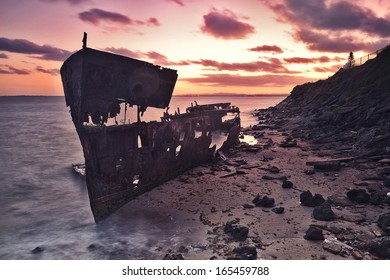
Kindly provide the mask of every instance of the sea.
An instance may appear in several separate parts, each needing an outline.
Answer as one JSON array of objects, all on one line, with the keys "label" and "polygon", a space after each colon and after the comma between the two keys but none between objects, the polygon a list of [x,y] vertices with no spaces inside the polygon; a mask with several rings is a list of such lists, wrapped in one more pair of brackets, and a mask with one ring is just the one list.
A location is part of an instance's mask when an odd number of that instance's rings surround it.
[{"label": "sea", "polygon": [[[128,205],[126,218],[118,217],[114,214],[99,224],[95,224],[90,208],[85,179],[72,171],[72,164],[84,162],[82,149],[63,96],[59,97],[40,97],[18,96],[16,97],[0,97],[0,259],[7,260],[38,259],[52,260],[135,259],[160,259],[163,249],[187,238],[185,233],[180,231],[180,225],[172,225],[172,219],[164,214],[154,210],[140,211]],[[246,127],[258,123],[251,113],[256,109],[273,107],[287,96],[275,95],[249,96],[219,96],[173,96],[171,102],[171,111],[179,107],[182,113],[195,100],[199,104],[229,102],[240,108],[241,114],[242,126]],[[164,110],[155,110],[145,118],[158,120]]]}]

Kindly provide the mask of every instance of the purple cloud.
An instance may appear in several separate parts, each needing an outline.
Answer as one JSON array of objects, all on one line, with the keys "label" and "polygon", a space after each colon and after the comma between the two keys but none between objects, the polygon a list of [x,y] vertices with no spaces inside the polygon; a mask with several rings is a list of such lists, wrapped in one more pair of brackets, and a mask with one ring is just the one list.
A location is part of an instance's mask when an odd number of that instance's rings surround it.
[{"label": "purple cloud", "polygon": [[[15,68],[9,65],[1,65],[0,68],[0,74],[12,74],[23,75],[27,75],[31,73],[30,71],[25,69],[21,69]],[[6,68],[3,68],[4,67]]]},{"label": "purple cloud", "polygon": [[260,46],[257,46],[253,48],[248,49],[249,51],[258,52],[270,52],[279,53],[283,53],[283,50],[279,47],[275,45],[264,45]]},{"label": "purple cloud", "polygon": [[218,62],[214,60],[202,59],[198,61],[189,61],[193,64],[198,64],[206,67],[210,67],[220,71],[224,70],[231,71],[235,71],[258,72],[285,73],[292,73],[288,69],[283,66],[280,60],[276,58],[272,58],[270,62],[258,61],[240,63],[242,62],[234,63],[230,63]]},{"label": "purple cloud", "polygon": [[161,25],[157,18],[151,17],[145,21],[141,20],[135,20],[123,14],[103,10],[95,8],[84,12],[79,13],[78,15],[81,20],[95,25],[99,25],[103,22],[108,22],[124,26],[131,25],[138,25],[157,26]]},{"label": "purple cloud", "polygon": [[90,9],[89,11],[82,12],[78,14],[80,19],[87,22],[97,25],[102,21],[106,21],[123,24],[132,24],[133,20],[126,16],[122,14],[114,12],[111,12],[95,8],[94,9]]},{"label": "purple cloud", "polygon": [[199,84],[210,86],[245,86],[252,87],[256,86],[269,87],[279,87],[292,86],[312,81],[312,79],[300,76],[282,75],[267,75],[245,76],[238,75],[220,74],[207,74],[200,77],[184,78],[179,80],[190,83]]},{"label": "purple cloud", "polygon": [[363,50],[370,51],[370,52],[381,48],[387,45],[387,42],[384,40],[379,40],[372,42],[366,42],[352,36],[344,35],[346,36],[333,37],[329,35],[324,35],[323,33],[305,30],[299,30],[294,33],[294,38],[298,41],[304,42],[310,50],[316,51],[331,52],[346,52]]},{"label": "purple cloud", "polygon": [[4,53],[0,53],[0,58],[8,59],[9,57],[5,54]]},{"label": "purple cloud", "polygon": [[39,72],[51,75],[59,75],[59,73],[60,73],[58,69],[44,69],[43,67],[39,66],[37,66],[35,70]]},{"label": "purple cloud", "polygon": [[385,38],[390,36],[390,18],[377,16],[373,10],[362,6],[355,2],[343,0],[341,1],[332,1],[320,0],[316,1],[296,0],[277,0],[273,1],[259,0],[266,6],[273,10],[279,21],[293,25],[293,35],[295,39],[306,44],[310,50],[337,52],[354,51],[361,50],[372,51],[386,45]]},{"label": "purple cloud", "polygon": [[285,0],[275,4],[267,3],[272,9],[278,13],[280,20],[297,24],[301,26],[306,25],[323,30],[331,30],[335,31],[340,30],[362,30],[368,33],[373,33],[382,36],[390,36],[390,20],[376,16],[372,10],[358,5],[352,2],[346,1],[331,2],[327,4],[325,0],[314,1],[298,0]]},{"label": "purple cloud", "polygon": [[324,63],[329,62],[332,60],[327,56],[322,56],[320,57],[312,58],[298,57],[284,58],[284,61],[288,63],[302,64],[317,63]]},{"label": "purple cloud", "polygon": [[255,28],[253,26],[239,20],[239,18],[231,11],[226,9],[221,12],[213,8],[209,13],[203,16],[204,24],[201,28],[202,32],[217,38],[226,39],[242,39],[247,37],[251,34],[255,32]]},{"label": "purple cloud", "polygon": [[91,2],[91,0],[39,0],[42,2],[54,3],[61,2],[67,2],[72,5],[76,5],[84,3]]},{"label": "purple cloud", "polygon": [[185,6],[184,1],[182,0],[165,0],[168,2],[173,2],[181,6]]},{"label": "purple cloud", "polygon": [[50,60],[63,61],[70,56],[71,52],[61,49],[53,47],[49,45],[38,45],[34,43],[24,39],[10,39],[2,37],[0,40],[0,50],[5,51],[17,53],[30,54],[39,55],[37,56],[31,56],[39,59]]}]

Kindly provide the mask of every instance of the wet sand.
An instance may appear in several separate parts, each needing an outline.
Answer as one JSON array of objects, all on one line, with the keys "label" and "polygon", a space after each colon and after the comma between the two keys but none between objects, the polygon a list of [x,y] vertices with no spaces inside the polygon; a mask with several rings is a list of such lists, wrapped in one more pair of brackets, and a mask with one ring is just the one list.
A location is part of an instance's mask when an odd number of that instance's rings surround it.
[{"label": "wet sand", "polygon": [[[335,151],[323,149],[298,140],[295,147],[281,147],[280,144],[289,136],[288,132],[282,132],[267,128],[256,131],[249,129],[246,134],[259,136],[255,145],[243,143],[226,153],[227,160],[219,159],[211,163],[197,167],[155,189],[131,202],[119,211],[119,215],[125,216],[127,211],[134,209],[141,212],[159,213],[160,217],[166,217],[168,225],[174,233],[172,238],[177,237],[177,242],[170,243],[167,247],[153,248],[161,258],[208,259],[248,258],[267,259],[373,259],[377,258],[365,249],[367,244],[385,235],[377,225],[376,221],[381,214],[389,212],[389,205],[357,204],[350,201],[346,196],[346,192],[352,189],[365,189],[370,192],[377,191],[386,192],[382,182],[374,178],[367,178],[367,174],[375,173],[380,168],[386,168],[387,163],[369,162],[361,160],[342,163],[342,170],[318,172],[307,174],[307,170],[314,170],[307,162],[312,161],[332,159]],[[333,221],[321,221],[313,218],[313,207],[303,206],[300,202],[300,194],[308,189],[312,194],[319,193],[326,199],[331,198],[332,208],[337,218]],[[325,241],[305,240],[304,235],[311,225],[315,225],[323,231]],[[258,195],[275,199],[274,207],[256,207],[252,201]],[[227,230],[226,225],[230,221],[238,231],[245,230],[236,236]],[[282,188],[282,182],[286,179],[293,183],[293,188]],[[271,209],[283,206],[284,212],[280,214],[276,213]]]}]

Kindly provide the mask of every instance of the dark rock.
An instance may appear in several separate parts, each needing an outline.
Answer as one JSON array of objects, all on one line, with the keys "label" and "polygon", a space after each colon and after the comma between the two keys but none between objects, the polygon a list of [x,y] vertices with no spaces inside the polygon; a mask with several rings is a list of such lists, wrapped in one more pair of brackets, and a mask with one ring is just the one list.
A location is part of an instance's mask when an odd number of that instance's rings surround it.
[{"label": "dark rock", "polygon": [[347,197],[352,201],[358,203],[366,203],[369,201],[370,197],[370,195],[365,191],[367,190],[361,189],[355,189],[347,192]]},{"label": "dark rock", "polygon": [[325,172],[333,171],[337,171],[341,170],[341,166],[339,162],[317,162],[313,165],[314,169],[315,170]]},{"label": "dark rock", "polygon": [[384,198],[385,197],[378,192],[375,192],[371,194],[369,201],[370,203],[375,205],[379,205],[383,202]]},{"label": "dark rock", "polygon": [[257,259],[257,252],[256,247],[252,246],[241,246],[243,247],[238,247],[233,250],[233,253],[235,253],[235,256],[229,259],[242,260],[253,260]]},{"label": "dark rock", "polygon": [[166,254],[163,258],[163,260],[184,260],[184,258],[182,254],[174,254],[168,253],[170,254]]},{"label": "dark rock", "polygon": [[321,194],[316,194],[313,196],[310,191],[305,191],[300,194],[300,201],[302,205],[312,207],[318,206],[324,203],[325,201],[325,200]]},{"label": "dark rock", "polygon": [[94,244],[90,244],[87,248],[87,249],[92,251],[97,249],[97,246]]},{"label": "dark rock", "polygon": [[326,202],[319,206],[316,206],[313,211],[313,217],[318,220],[325,221],[331,221],[335,219],[335,215],[331,208],[331,206],[329,202]]},{"label": "dark rock", "polygon": [[250,204],[244,204],[243,207],[245,209],[250,209],[254,208],[254,206]]},{"label": "dark rock", "polygon": [[287,180],[287,177],[285,176],[273,176],[266,175],[262,176],[262,179],[267,180],[283,180],[281,181]]},{"label": "dark rock", "polygon": [[270,172],[275,174],[280,173],[280,169],[278,168],[279,167],[273,166],[268,169],[269,171]]},{"label": "dark rock", "polygon": [[390,197],[388,196],[386,196],[383,200],[382,202],[385,204],[389,205],[390,207]]},{"label": "dark rock", "polygon": [[307,231],[304,237],[304,239],[309,240],[325,240],[322,229],[319,228],[319,227],[311,225]]},{"label": "dark rock", "polygon": [[44,251],[44,249],[38,246],[39,247],[37,247],[32,250],[31,251],[32,254],[38,254]]},{"label": "dark rock", "polygon": [[267,197],[269,196],[260,197],[260,195],[258,195],[253,199],[252,203],[254,203],[256,207],[263,207],[270,208],[274,206],[275,200],[272,198]]},{"label": "dark rock", "polygon": [[284,213],[284,209],[285,211],[284,207],[275,207],[277,208],[273,208],[272,211],[275,213],[280,214]]},{"label": "dark rock", "polygon": [[385,239],[376,240],[369,244],[369,252],[373,254],[381,259],[386,259],[386,260],[390,259],[390,239],[388,238],[383,238]]},{"label": "dark rock", "polygon": [[243,241],[247,239],[249,230],[247,227],[238,225],[236,223],[238,222],[234,221],[230,221],[232,222],[227,222],[224,228],[224,233],[232,236],[233,240],[238,241]]},{"label": "dark rock", "polygon": [[291,181],[285,180],[284,182],[283,180],[282,187],[283,188],[292,188],[293,187],[293,183]]},{"label": "dark rock", "polygon": [[390,188],[390,177],[386,177],[383,182],[384,186],[388,188]]},{"label": "dark rock", "polygon": [[316,173],[314,169],[308,169],[303,172],[307,175],[312,175]]},{"label": "dark rock", "polygon": [[377,222],[378,226],[388,235],[390,235],[390,212],[383,214],[379,216],[379,218]]}]

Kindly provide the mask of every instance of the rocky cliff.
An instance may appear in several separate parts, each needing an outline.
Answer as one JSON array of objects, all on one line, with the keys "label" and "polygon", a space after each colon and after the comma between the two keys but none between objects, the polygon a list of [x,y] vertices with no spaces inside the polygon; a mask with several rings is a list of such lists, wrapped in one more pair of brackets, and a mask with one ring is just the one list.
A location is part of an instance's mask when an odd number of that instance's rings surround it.
[{"label": "rocky cliff", "polygon": [[292,129],[294,135],[314,143],[323,144],[330,143],[334,145],[349,145],[353,150],[360,151],[374,150],[378,153],[390,152],[390,46],[388,46],[374,59],[368,61],[364,64],[350,69],[341,69],[328,79],[296,86],[288,97],[276,106],[266,111],[271,115],[272,122],[279,126]]}]

